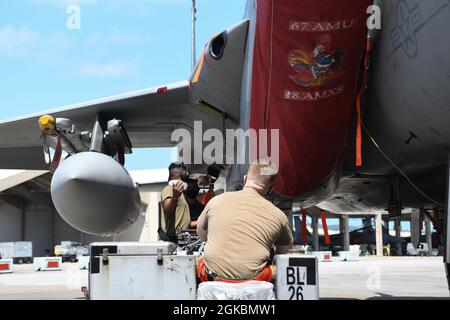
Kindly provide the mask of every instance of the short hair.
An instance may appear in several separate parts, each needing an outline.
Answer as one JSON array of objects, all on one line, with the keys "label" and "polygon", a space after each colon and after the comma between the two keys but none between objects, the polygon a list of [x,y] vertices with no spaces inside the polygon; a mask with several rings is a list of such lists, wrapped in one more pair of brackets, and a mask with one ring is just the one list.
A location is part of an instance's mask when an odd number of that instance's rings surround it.
[{"label": "short hair", "polygon": [[256,184],[262,188],[267,189],[271,187],[275,180],[278,174],[278,166],[274,163],[268,158],[264,158],[255,161],[250,164],[247,174],[247,179],[251,181]]},{"label": "short hair", "polygon": [[168,168],[170,172],[172,169],[179,168],[181,169],[183,165],[183,163],[179,162],[174,162],[170,164]]},{"label": "short hair", "polygon": [[183,166],[184,166],[183,163],[179,162],[174,162],[170,164],[168,168],[169,172],[169,182],[174,176],[175,170],[177,171],[179,175],[181,175]]}]

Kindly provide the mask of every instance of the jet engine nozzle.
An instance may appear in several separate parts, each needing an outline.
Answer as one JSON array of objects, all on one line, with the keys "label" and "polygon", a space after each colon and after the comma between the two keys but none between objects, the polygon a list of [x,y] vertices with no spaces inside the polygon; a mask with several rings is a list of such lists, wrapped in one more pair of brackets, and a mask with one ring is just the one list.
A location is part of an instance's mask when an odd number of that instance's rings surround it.
[{"label": "jet engine nozzle", "polygon": [[94,152],[82,152],[67,158],[59,167],[54,174],[51,185],[51,196],[56,209],[63,219],[69,224],[75,228],[86,233],[104,236],[122,233],[136,221],[140,213],[141,203],[139,191],[128,172],[117,162],[112,158],[103,154]]}]

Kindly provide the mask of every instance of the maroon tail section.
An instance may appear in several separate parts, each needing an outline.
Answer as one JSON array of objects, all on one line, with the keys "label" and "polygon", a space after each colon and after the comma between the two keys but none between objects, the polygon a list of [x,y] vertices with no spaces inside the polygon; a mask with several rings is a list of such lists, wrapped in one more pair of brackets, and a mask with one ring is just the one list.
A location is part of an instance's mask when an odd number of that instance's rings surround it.
[{"label": "maroon tail section", "polygon": [[358,84],[358,78],[364,56],[367,33],[366,22],[368,18],[367,9],[374,0],[343,1],[329,0],[258,0],[255,42],[253,64],[250,127],[254,129],[280,129],[280,173],[273,190],[284,197],[295,197],[311,190],[335,171],[343,155],[349,131],[352,123]]}]

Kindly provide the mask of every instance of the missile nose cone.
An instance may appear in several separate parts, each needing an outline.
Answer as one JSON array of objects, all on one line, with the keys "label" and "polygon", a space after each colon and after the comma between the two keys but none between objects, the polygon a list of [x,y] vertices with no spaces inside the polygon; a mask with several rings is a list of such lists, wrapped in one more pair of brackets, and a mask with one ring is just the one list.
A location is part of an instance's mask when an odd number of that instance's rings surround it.
[{"label": "missile nose cone", "polygon": [[130,176],[124,168],[112,158],[101,153],[85,152],[72,156],[63,162],[54,174],[51,185],[51,193],[53,202],[58,212],[65,221],[78,230],[91,234],[102,235],[118,234],[126,230],[138,217],[141,203],[138,189]]}]

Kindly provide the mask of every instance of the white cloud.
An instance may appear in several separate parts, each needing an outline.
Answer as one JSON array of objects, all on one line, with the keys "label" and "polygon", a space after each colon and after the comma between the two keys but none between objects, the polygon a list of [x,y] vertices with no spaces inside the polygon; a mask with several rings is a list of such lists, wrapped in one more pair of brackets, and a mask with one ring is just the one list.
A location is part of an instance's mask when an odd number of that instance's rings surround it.
[{"label": "white cloud", "polygon": [[39,5],[51,5],[59,7],[67,7],[70,5],[81,5],[79,6],[86,5],[94,5],[98,3],[104,1],[102,0],[31,0],[32,3]]},{"label": "white cloud", "polygon": [[44,48],[44,50],[39,50],[41,51],[68,44],[69,40],[64,34],[60,32],[44,35],[25,26],[18,27],[10,26],[5,26],[0,28],[0,55],[12,56],[13,55],[23,55],[31,53],[31,49]]},{"label": "white cloud", "polygon": [[[19,57],[27,59],[36,60],[42,63],[53,65],[60,65],[64,64],[67,66],[82,65],[68,73],[69,76],[79,76],[92,78],[113,77],[133,77],[141,75],[137,67],[138,61],[134,58],[124,61],[119,61],[95,63],[87,63],[83,57],[89,57],[94,48],[99,49],[95,52],[105,52],[105,50],[110,50],[110,46],[118,46],[145,45],[151,42],[150,35],[137,33],[125,33],[115,30],[110,33],[95,33],[79,39],[74,39],[62,32],[45,33],[34,30],[27,26],[5,26],[0,28],[0,57],[15,58]],[[87,51],[90,53],[78,55],[75,59],[71,53],[75,50],[81,53]]]},{"label": "white cloud", "polygon": [[132,65],[127,63],[117,62],[107,62],[109,63],[91,64],[87,64],[80,67],[76,75],[94,78],[115,77],[129,77],[138,75],[136,68]]},{"label": "white cloud", "polygon": [[66,7],[70,5],[77,5],[81,6],[86,5],[104,5],[110,8],[120,8],[132,6],[137,6],[141,7],[151,5],[182,5],[186,4],[191,3],[191,0],[31,0],[33,4],[42,5],[50,5],[60,7]]},{"label": "white cloud", "polygon": [[26,48],[37,43],[40,39],[40,35],[36,32],[32,30],[27,27],[16,28],[12,26],[6,26],[0,29],[0,54],[11,55],[20,54],[24,52]]},{"label": "white cloud", "polygon": [[[81,10],[81,14],[83,14],[83,9],[89,6],[93,7],[95,6],[101,10],[108,11],[119,12],[123,14],[129,14],[135,16],[141,16],[151,14],[155,8],[166,7],[185,6],[188,11],[193,0],[29,0],[32,4],[41,6],[43,5],[52,6],[60,10],[66,10],[71,5],[78,5]],[[198,4],[199,4],[208,0],[197,0]]]},{"label": "white cloud", "polygon": [[86,37],[86,41],[88,45],[143,45],[151,43],[151,37],[149,34],[131,33],[123,33],[115,30],[112,32],[107,34],[103,33],[94,33]]}]

